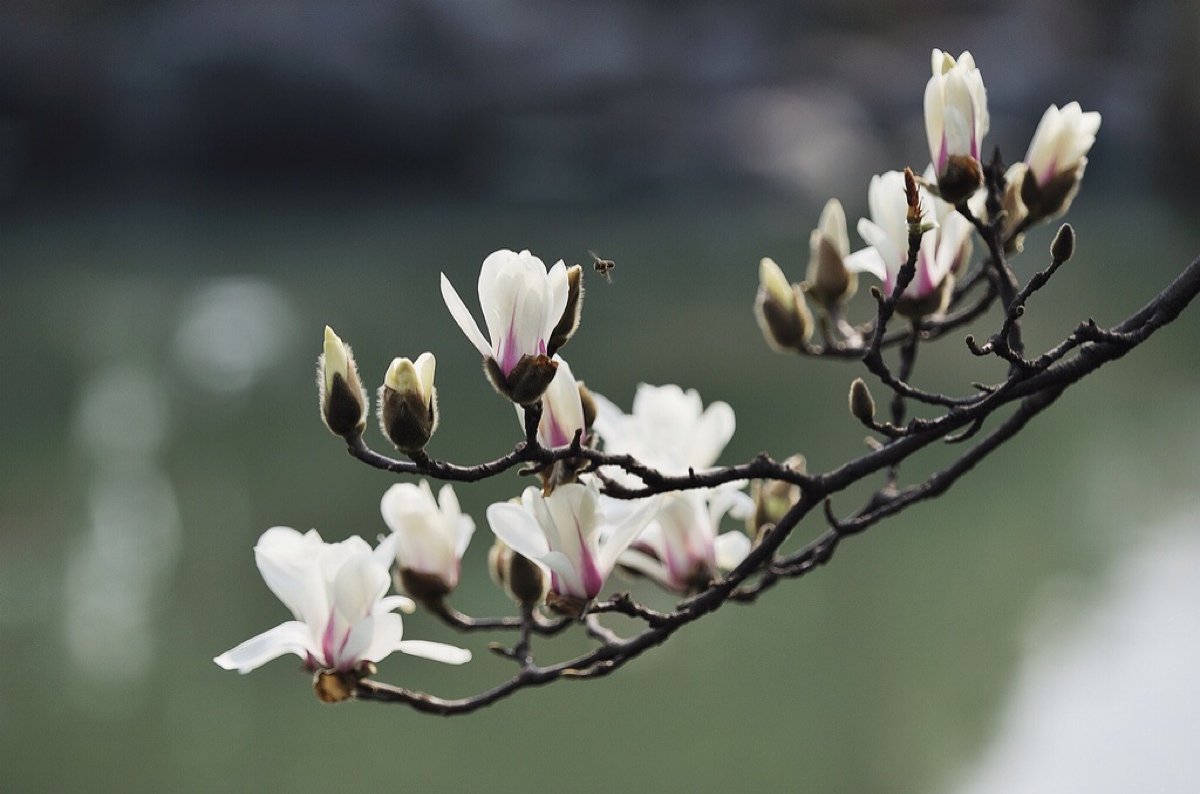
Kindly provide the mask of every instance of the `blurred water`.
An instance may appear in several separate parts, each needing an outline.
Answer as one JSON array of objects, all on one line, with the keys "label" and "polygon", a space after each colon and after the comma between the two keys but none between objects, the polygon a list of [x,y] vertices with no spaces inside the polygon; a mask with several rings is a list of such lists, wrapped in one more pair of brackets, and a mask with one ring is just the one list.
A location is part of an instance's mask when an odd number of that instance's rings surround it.
[{"label": "blurred water", "polygon": [[[217,669],[211,657],[287,617],[254,570],[251,544],[269,525],[316,526],[328,538],[384,532],[377,502],[391,479],[351,462],[318,421],[312,369],[326,322],[353,344],[368,382],[379,380],[392,356],[436,351],[443,420],[432,451],[465,463],[496,455],[518,438],[512,410],[486,388],[474,353],[437,300],[437,271],[466,286],[487,252],[505,244],[585,262],[589,246],[617,259],[614,284],[591,283],[579,337],[566,349],[578,377],[623,404],[639,381],[678,382],[735,407],[740,427],[723,460],[802,451],[822,470],[861,450],[862,431],[843,410],[852,367],[784,359],[765,349],[750,313],[758,256],[771,255],[798,277],[816,209],[730,200],[711,206],[537,213],[463,206],[422,208],[368,202],[345,207],[111,207],[103,214],[34,218],[5,241],[15,263],[0,299],[7,405],[0,426],[0,788],[16,791],[272,791],[396,787],[443,791],[485,787],[606,791],[631,785],[662,791],[803,787],[824,791],[1032,790],[1048,759],[1117,781],[1116,766],[1156,791],[1200,786],[1195,768],[1172,762],[1172,744],[1157,742],[1161,755],[1121,756],[1132,727],[1146,748],[1163,732],[1193,737],[1200,725],[1182,663],[1194,656],[1195,482],[1200,472],[1192,316],[1083,386],[947,496],[846,545],[828,569],[776,591],[755,607],[730,607],[610,679],[525,693],[477,715],[447,721],[381,705],[321,706],[291,658],[243,677]],[[1046,343],[1089,312],[1108,323],[1133,310],[1200,248],[1196,232],[1159,206],[1093,203],[1076,218],[1081,253],[1030,310],[1029,338]],[[451,696],[482,690],[509,672],[478,637],[466,640],[479,660],[457,671],[410,659],[385,661],[379,677]],[[467,557],[458,607],[491,614],[508,607],[484,576],[482,535]],[[957,384],[979,365],[952,341],[921,356],[922,377]],[[482,508],[524,485],[513,477],[458,491],[482,528]],[[451,633],[417,615],[408,636],[453,641]],[[1053,753],[1037,736],[1074,734],[1072,748]],[[548,658],[579,646],[570,638],[546,644]]]}]

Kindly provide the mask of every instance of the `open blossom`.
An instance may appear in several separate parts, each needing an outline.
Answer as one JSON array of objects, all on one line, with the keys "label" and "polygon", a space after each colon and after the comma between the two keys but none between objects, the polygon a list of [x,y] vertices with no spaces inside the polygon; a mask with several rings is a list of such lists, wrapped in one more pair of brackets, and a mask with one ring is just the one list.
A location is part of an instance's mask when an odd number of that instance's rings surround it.
[{"label": "open blossom", "polygon": [[213,659],[220,667],[246,673],[288,652],[301,657],[309,669],[352,672],[398,651],[447,663],[461,664],[471,659],[468,651],[439,643],[403,640],[403,619],[392,611],[399,608],[412,612],[413,603],[403,596],[385,596],[389,586],[388,561],[358,536],[336,543],[325,543],[314,529],[304,534],[287,527],[274,527],[263,533],[255,547],[256,562],[266,584],[296,617],[243,643]]},{"label": "open blossom", "polygon": [[587,484],[571,483],[558,486],[546,497],[538,487],[530,487],[523,492],[521,505],[506,502],[494,504],[487,509],[487,517],[493,532],[514,551],[550,569],[550,585],[547,603],[565,614],[577,616],[584,612],[589,602],[599,594],[618,557],[644,528],[658,508],[660,500],[656,497],[641,501],[632,509],[609,513],[603,507],[595,480]]},{"label": "open blossom", "polygon": [[459,582],[461,560],[475,529],[474,520],[462,513],[452,485],[442,485],[436,501],[427,480],[421,480],[419,484],[399,483],[390,487],[381,499],[381,515],[393,533],[381,545],[381,552],[392,551],[397,564],[400,582],[408,594],[421,601],[435,601],[452,592]]},{"label": "open blossom", "polygon": [[1036,221],[1046,220],[1061,215],[1068,209],[1085,171],[1088,153],[1094,143],[1102,118],[1098,112],[1083,112],[1078,102],[1071,102],[1060,109],[1053,104],[1047,109],[1034,133],[1024,162],[1015,164],[1008,172],[1007,179],[1017,189],[1032,218]]},{"label": "open blossom", "polygon": [[704,408],[700,395],[694,389],[685,391],[675,384],[658,386],[639,383],[633,401],[631,414],[625,414],[615,404],[598,394],[593,394],[597,408],[594,430],[603,440],[606,453],[629,454],[646,464],[668,474],[686,474],[689,468],[699,471],[713,465],[732,436],[736,425],[734,411],[727,403],[717,401]]},{"label": "open blossom", "polygon": [[[860,219],[857,228],[868,247],[855,252],[848,258],[855,268],[875,275],[883,281],[885,292],[890,293],[894,289],[899,271],[907,261],[909,232],[904,174],[898,171],[890,171],[872,178],[868,193],[868,201],[871,219]],[[899,310],[911,316],[936,313],[941,310],[945,293],[946,277],[962,258],[971,230],[969,222],[958,213],[950,213],[943,226],[935,226],[923,234],[917,257],[915,274],[905,289]],[[918,187],[921,209],[931,209],[931,198],[923,188]]]},{"label": "open blossom", "polygon": [[965,50],[957,60],[947,53],[935,48],[932,52],[932,76],[927,84],[924,97],[925,123],[931,157],[940,190],[944,198],[954,204],[965,200],[982,184],[982,173],[979,163],[983,138],[988,131],[990,123],[983,80],[971,54]]},{"label": "open blossom", "polygon": [[544,263],[527,250],[517,253],[507,249],[493,252],[483,261],[478,283],[479,300],[490,339],[483,334],[474,318],[445,275],[441,274],[441,289],[444,300],[457,324],[485,359],[488,373],[498,391],[521,404],[531,403],[540,397],[554,375],[554,366],[549,357],[565,343],[577,325],[581,298],[579,265],[568,270],[561,260],[547,272]]},{"label": "open blossom", "polygon": [[727,488],[700,491],[696,490],[667,494],[654,519],[627,550],[619,558],[619,564],[648,576],[667,589],[681,593],[698,592],[716,579],[720,571],[727,571],[737,566],[749,553],[751,546],[749,537],[739,530],[718,534],[721,519],[727,513],[744,520],[753,510],[754,504],[744,492]]}]

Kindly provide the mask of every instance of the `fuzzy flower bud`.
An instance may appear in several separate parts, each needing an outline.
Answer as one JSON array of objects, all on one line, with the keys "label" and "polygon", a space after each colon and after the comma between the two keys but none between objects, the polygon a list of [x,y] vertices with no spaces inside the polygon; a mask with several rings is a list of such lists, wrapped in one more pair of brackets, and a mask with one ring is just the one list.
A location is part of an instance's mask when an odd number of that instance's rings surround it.
[{"label": "fuzzy flower bud", "polygon": [[873,425],[876,408],[872,395],[862,378],[855,378],[851,385],[849,393],[849,407],[851,414],[863,424],[869,426]]},{"label": "fuzzy flower bud", "polygon": [[1075,234],[1073,228],[1070,224],[1062,224],[1052,242],[1050,250],[1053,259],[1058,262],[1065,262],[1070,259],[1073,255],[1075,247]]},{"label": "fuzzy flower bud", "polygon": [[495,584],[502,589],[517,603],[527,607],[535,606],[544,600],[547,589],[547,578],[543,569],[540,565],[517,553],[502,540],[498,536],[488,554],[488,564],[490,576]]},{"label": "fuzzy flower bud", "polygon": [[378,416],[382,433],[400,450],[409,454],[423,449],[430,439],[438,424],[438,414],[434,378],[436,362],[432,353],[426,351],[418,357],[415,363],[407,358],[395,358],[389,367],[378,395]]},{"label": "fuzzy flower bud", "polygon": [[334,332],[330,327],[326,325],[323,351],[318,360],[318,384],[322,419],[331,432],[340,437],[360,436],[365,429],[367,397],[366,392],[361,383],[351,349]]},{"label": "fuzzy flower bud", "polygon": [[760,286],[754,306],[755,316],[766,340],[771,347],[780,352],[790,352],[802,349],[812,335],[812,317],[799,287],[788,282],[782,271],[771,258],[763,258],[760,263]]},{"label": "fuzzy flower bud", "polygon": [[[780,480],[756,480],[751,483],[751,495],[754,505],[754,511],[747,520],[747,528],[753,537],[758,538],[763,530],[778,523],[792,506],[800,499],[801,493],[799,486]],[[783,462],[786,467],[799,473],[806,472],[806,460],[803,455],[795,454]]]}]

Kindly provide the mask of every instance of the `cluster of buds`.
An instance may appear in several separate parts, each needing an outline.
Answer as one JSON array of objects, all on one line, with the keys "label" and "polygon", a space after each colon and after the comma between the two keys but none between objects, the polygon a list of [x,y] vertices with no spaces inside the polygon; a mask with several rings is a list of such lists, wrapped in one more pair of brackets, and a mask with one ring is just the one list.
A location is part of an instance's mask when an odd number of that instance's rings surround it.
[{"label": "cluster of buds", "polygon": [[[378,391],[378,417],[381,430],[397,449],[408,454],[418,453],[427,445],[438,424],[436,392],[434,381],[436,362],[432,353],[424,352],[414,362],[407,358],[396,358],[389,367]],[[349,441],[360,437],[365,429],[368,410],[367,393],[363,387],[351,349],[330,327],[326,326],[323,352],[318,359],[318,385],[322,420],[332,433]]]}]

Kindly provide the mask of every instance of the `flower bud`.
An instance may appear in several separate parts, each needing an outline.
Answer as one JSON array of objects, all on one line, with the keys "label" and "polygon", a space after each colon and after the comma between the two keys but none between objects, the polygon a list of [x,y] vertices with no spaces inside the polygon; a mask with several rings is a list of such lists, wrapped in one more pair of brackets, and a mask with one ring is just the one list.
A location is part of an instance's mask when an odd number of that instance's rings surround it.
[{"label": "flower bud", "polygon": [[851,385],[849,396],[849,406],[851,414],[863,424],[869,426],[873,426],[876,407],[873,398],[865,382],[860,378],[855,378]]},{"label": "flower bud", "polygon": [[983,175],[979,160],[983,138],[989,127],[986,93],[981,74],[970,53],[965,51],[956,59],[948,53],[935,48],[932,52],[932,75],[926,87],[924,101],[926,131],[939,192],[944,200],[955,205],[965,202],[982,184]]},{"label": "flower bud", "polygon": [[523,606],[532,607],[541,602],[545,595],[547,582],[542,568],[536,563],[517,553],[497,537],[488,554],[488,562],[489,572],[494,583],[503,590],[515,601]]},{"label": "flower bud", "polygon": [[552,356],[565,344],[577,329],[580,323],[583,298],[582,267],[577,264],[566,270],[568,288],[566,305],[560,318],[552,331],[547,343],[547,355]]},{"label": "flower bud", "polygon": [[318,382],[322,419],[331,432],[341,437],[361,436],[365,428],[367,397],[366,392],[361,383],[351,349],[333,331],[330,327],[326,325],[323,351],[318,360]]},{"label": "flower bud", "polygon": [[1070,259],[1073,255],[1075,247],[1075,235],[1073,228],[1070,224],[1062,224],[1055,236],[1050,249],[1051,255],[1056,262],[1065,262]]},{"label": "flower bud", "polygon": [[[778,523],[792,506],[799,500],[801,493],[799,486],[780,480],[754,480],[751,485],[751,497],[754,503],[754,512],[747,518],[747,528],[752,536],[757,538],[764,529]],[[806,461],[803,455],[796,454],[783,461],[786,467],[799,473],[804,473],[806,469]]]},{"label": "flower bud", "polygon": [[1033,222],[1049,220],[1066,212],[1077,191],[1088,161],[1086,156],[1094,142],[1101,122],[1100,114],[1096,112],[1083,112],[1078,102],[1072,102],[1060,109],[1053,105],[1048,108],[1036,129],[1025,159],[1026,167],[1020,187],[1020,195]]},{"label": "flower bud", "polygon": [[843,208],[838,199],[830,199],[823,209],[818,226],[810,235],[810,258],[806,274],[805,291],[819,304],[827,310],[838,307],[853,296],[857,289],[857,274],[845,266],[844,259],[850,253],[846,220]]},{"label": "flower bud", "polygon": [[431,352],[425,352],[418,357],[415,364],[407,358],[395,357],[378,392],[378,415],[381,431],[400,451],[407,453],[418,452],[426,446],[437,426],[438,416],[434,378],[436,361]]},{"label": "flower bud", "polygon": [[777,264],[771,258],[763,258],[760,263],[760,286],[754,306],[756,319],[768,344],[779,352],[801,351],[811,336],[813,323],[811,314],[800,289],[789,283]]}]

